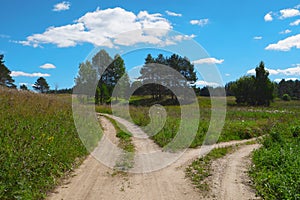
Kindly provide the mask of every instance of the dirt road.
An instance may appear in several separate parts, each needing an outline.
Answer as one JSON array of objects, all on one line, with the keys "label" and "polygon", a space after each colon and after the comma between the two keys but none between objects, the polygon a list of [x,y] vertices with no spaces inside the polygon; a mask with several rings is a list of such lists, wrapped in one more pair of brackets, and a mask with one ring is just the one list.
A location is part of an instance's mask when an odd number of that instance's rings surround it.
[{"label": "dirt road", "polygon": [[249,156],[251,152],[255,149],[259,148],[259,144],[255,144],[251,145],[247,145],[243,146],[233,153],[228,155],[223,158],[216,160],[212,163],[212,176],[207,180],[211,186],[211,190],[208,195],[207,199],[226,200],[238,200],[247,199],[245,200],[254,199],[258,199],[255,195],[255,191],[249,186],[250,180],[247,174],[247,170],[251,164]]},{"label": "dirt road", "polygon": [[[224,146],[232,145],[245,142],[246,141],[234,141],[211,146],[207,146],[197,149],[188,149],[178,160],[167,167],[157,171],[149,173],[130,173],[126,174],[122,173],[115,173],[112,169],[105,166],[90,155],[79,168],[74,173],[73,177],[67,180],[65,184],[57,188],[53,193],[49,195],[48,199],[53,200],[66,200],[73,199],[79,200],[83,199],[94,200],[112,200],[116,199],[133,200],[145,200],[196,199],[203,199],[203,195],[200,194],[198,190],[194,188],[189,179],[185,178],[185,167],[194,159],[206,153],[209,149]],[[228,161],[225,168],[225,177],[223,169],[215,172],[216,182],[220,179],[220,185],[213,188],[213,193],[217,197],[225,197],[223,199],[237,199],[233,195],[237,195],[241,191],[235,184],[242,185],[242,181],[237,181],[240,173],[236,174],[238,170],[245,170],[239,165],[245,156],[249,155],[252,150],[258,146],[251,145],[241,149],[238,154],[234,153],[228,157]],[[104,135],[115,143],[119,142],[115,136],[115,130],[111,123],[103,117],[99,117],[104,128]],[[147,151],[158,148],[153,142],[148,145],[143,143],[139,145],[139,141],[145,142],[142,138],[133,140],[134,144],[143,151]],[[137,128],[125,120],[118,120],[131,131]],[[238,199],[251,199],[250,195],[244,196]],[[231,187],[227,191],[227,184]],[[236,156],[242,159],[235,159]],[[222,191],[219,196],[218,191]],[[225,178],[228,182],[224,181]],[[236,189],[236,191],[231,191]]]}]

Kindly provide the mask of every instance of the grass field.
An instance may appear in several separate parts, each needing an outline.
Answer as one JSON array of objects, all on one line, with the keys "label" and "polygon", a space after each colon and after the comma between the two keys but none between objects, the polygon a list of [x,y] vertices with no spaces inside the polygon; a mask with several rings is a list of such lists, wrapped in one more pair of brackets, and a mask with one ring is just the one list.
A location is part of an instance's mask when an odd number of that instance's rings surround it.
[{"label": "grass field", "polygon": [[[43,199],[46,195],[59,181],[67,172],[72,170],[88,153],[78,135],[74,123],[71,105],[71,97],[67,95],[42,95],[24,91],[11,90],[0,88],[0,137],[0,199]],[[276,101],[269,107],[242,107],[235,105],[234,98],[229,96],[225,124],[218,142],[224,141],[244,139],[271,133],[263,143],[263,147],[255,153],[253,159],[255,166],[252,171],[252,176],[255,181],[258,192],[267,199],[273,199],[277,197],[284,199],[299,199],[300,183],[299,170],[300,166],[299,147],[299,133],[300,118],[299,113],[300,101]],[[166,146],[176,135],[180,122],[181,110],[179,106],[164,106],[167,114],[166,124],[156,135],[152,136],[153,140],[162,147]],[[200,124],[195,124],[194,120],[189,120],[185,127],[196,126],[198,130],[195,138],[190,146],[195,147],[202,144],[209,125],[211,113],[210,98],[199,97],[200,117]],[[134,123],[144,126],[150,122],[149,111],[150,107],[138,105],[138,98],[134,96],[136,105],[130,105],[130,113]],[[119,136],[122,140],[121,147],[129,151],[134,151],[129,134],[117,130]],[[96,112],[112,113],[109,106],[96,106]],[[89,147],[96,145],[101,133],[86,135],[97,138],[87,141],[95,141]],[[83,125],[88,126],[89,121],[82,121]]]},{"label": "grass field", "polygon": [[64,96],[42,95],[24,91],[11,90],[0,88],[0,153],[0,199],[40,199],[44,198],[49,190],[53,189],[54,185],[58,184],[59,178],[69,171],[76,167],[87,154],[86,150],[78,136],[73,120],[71,106],[71,100],[70,96]]},{"label": "grass field", "polygon": [[[289,102],[281,101],[276,101],[269,107],[246,107],[236,105],[233,97],[228,97],[227,100],[226,120],[218,141],[219,142],[234,140],[248,139],[270,133],[272,128],[278,124],[283,124],[287,130],[290,126],[300,124],[299,115],[300,101],[293,101]],[[169,143],[176,136],[180,122],[181,111],[180,106],[164,106],[167,113],[167,118],[166,123],[162,129],[155,135],[151,137],[157,144],[163,147]],[[200,117],[197,134],[190,147],[195,147],[202,145],[209,126],[211,114],[211,108],[210,99],[206,97],[199,97]],[[150,106],[134,106],[129,106],[131,117],[134,123],[140,126],[145,126],[150,122],[149,113]],[[109,106],[97,106],[96,111],[100,112],[111,113]],[[191,119],[186,126],[197,126]],[[139,105],[137,102],[137,97],[133,97],[135,104]],[[123,116],[122,112],[118,113],[118,115]],[[144,131],[149,132],[149,129]]]},{"label": "grass field", "polygon": [[292,126],[289,130],[279,125],[273,129],[269,136],[268,136],[262,141],[263,147],[254,152],[253,159],[254,164],[250,172],[250,174],[254,181],[256,189],[259,195],[266,199],[300,199],[300,130],[300,126]]}]

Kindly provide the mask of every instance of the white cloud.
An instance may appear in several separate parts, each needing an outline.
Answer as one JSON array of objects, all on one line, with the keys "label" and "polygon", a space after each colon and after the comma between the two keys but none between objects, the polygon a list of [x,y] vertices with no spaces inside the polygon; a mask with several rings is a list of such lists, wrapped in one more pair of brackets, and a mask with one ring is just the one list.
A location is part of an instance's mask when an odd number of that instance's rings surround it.
[{"label": "white cloud", "polygon": [[[295,76],[300,76],[300,64],[298,65],[296,65],[296,67],[289,68],[283,69],[267,69],[267,68],[265,69],[270,72],[268,73],[271,75],[278,75]],[[255,74],[255,69],[252,69],[248,71],[247,70],[247,74]]]},{"label": "white cloud", "polygon": [[289,51],[294,47],[298,49],[300,48],[300,34],[296,34],[298,35],[291,36],[282,40],[281,40],[276,43],[270,44],[264,49],[268,50],[272,50],[285,51]]},{"label": "white cloud", "polygon": [[196,37],[196,35],[192,34],[190,35],[177,35],[171,38],[175,41],[177,41],[190,40]]},{"label": "white cloud", "polygon": [[[267,70],[268,71],[270,75],[278,75],[279,73],[277,70],[265,68],[265,70]],[[247,73],[248,74],[255,75],[256,73],[255,69],[250,69],[252,70],[248,70]]]},{"label": "white cloud", "polygon": [[47,63],[43,65],[38,68],[47,69],[54,69],[57,67],[52,64],[48,63]]},{"label": "white cloud", "polygon": [[224,75],[227,77],[231,76],[231,74],[228,74],[228,73]]},{"label": "white cloud", "polygon": [[202,80],[198,80],[200,81],[196,81],[195,85],[198,86],[208,86],[215,87],[222,86],[220,84],[213,82],[209,82]]},{"label": "white cloud", "polygon": [[300,4],[299,3],[298,5],[294,7],[297,9],[299,9],[300,8]]},{"label": "white cloud", "polygon": [[260,36],[256,36],[252,39],[256,40],[260,40],[264,37]]},{"label": "white cloud", "polygon": [[58,11],[62,11],[69,10],[71,5],[70,2],[64,1],[55,5],[54,6],[52,10],[58,12]]},{"label": "white cloud", "polygon": [[36,73],[28,73],[20,71],[12,71],[11,74],[12,77],[17,77],[21,76],[30,77],[49,77],[50,75],[51,74]]},{"label": "white cloud", "polygon": [[[155,44],[160,43],[165,45],[173,42],[164,40],[167,35],[173,28],[171,24],[167,19],[163,18],[161,14],[158,13],[150,14],[146,11],[140,11],[137,15],[132,12],[131,12],[118,7],[103,10],[97,9],[96,11],[87,13],[74,22],[76,23],[57,27],[49,27],[44,33],[31,35],[27,37],[27,40],[23,41],[16,41],[23,45],[29,45],[34,47],[38,47],[42,44],[54,44],[60,47],[71,47],[83,43],[90,43],[96,46],[106,46],[112,48],[115,44],[120,45],[131,45],[139,43],[146,43]],[[120,34],[126,32],[126,34]]]},{"label": "white cloud", "polygon": [[280,15],[282,15],[278,18],[283,19],[284,19],[293,17],[298,16],[300,15],[300,11],[297,9],[290,8],[286,9],[280,10]]},{"label": "white cloud", "polygon": [[299,19],[295,21],[291,23],[290,22],[290,26],[298,26],[300,23],[300,19]]},{"label": "white cloud", "polygon": [[165,11],[167,15],[177,17],[182,17],[182,14],[173,12],[166,10],[168,11]]},{"label": "white cloud", "polygon": [[191,62],[194,64],[222,64],[224,61],[224,59],[208,58],[203,58],[205,59],[201,59]]},{"label": "white cloud", "polygon": [[204,26],[208,24],[209,23],[209,19],[201,19],[199,20],[192,20],[191,19],[190,24],[194,25],[198,25],[203,27]]},{"label": "white cloud", "polygon": [[264,17],[264,20],[267,21],[273,21],[272,12],[267,13]]},{"label": "white cloud", "polygon": [[278,33],[281,34],[287,34],[293,32],[291,30],[287,29]]}]

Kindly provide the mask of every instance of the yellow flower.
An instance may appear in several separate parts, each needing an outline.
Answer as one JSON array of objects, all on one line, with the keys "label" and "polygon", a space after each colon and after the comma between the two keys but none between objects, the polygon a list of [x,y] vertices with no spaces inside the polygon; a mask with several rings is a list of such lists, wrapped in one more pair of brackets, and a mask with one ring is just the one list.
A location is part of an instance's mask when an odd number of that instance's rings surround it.
[{"label": "yellow flower", "polygon": [[53,138],[55,137],[51,136],[49,138],[48,136],[48,141],[51,142],[55,139]]}]

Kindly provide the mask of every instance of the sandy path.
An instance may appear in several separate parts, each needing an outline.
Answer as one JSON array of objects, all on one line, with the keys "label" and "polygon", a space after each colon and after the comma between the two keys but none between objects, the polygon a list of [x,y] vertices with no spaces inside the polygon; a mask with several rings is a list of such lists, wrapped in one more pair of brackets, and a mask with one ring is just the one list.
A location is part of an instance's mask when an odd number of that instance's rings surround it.
[{"label": "sandy path", "polygon": [[251,164],[249,156],[253,150],[259,148],[259,144],[254,144],[252,145],[247,145],[243,146],[233,153],[228,155],[223,158],[213,161],[212,166],[212,175],[208,181],[212,185],[210,194],[207,199],[228,200],[254,199],[258,199],[255,194],[255,191],[249,186],[250,180],[247,174],[247,170]]},{"label": "sandy path", "polygon": [[[185,167],[194,159],[208,152],[212,148],[232,145],[245,142],[246,141],[232,141],[211,146],[207,146],[197,149],[188,149],[178,160],[167,167],[157,171],[149,173],[141,173],[133,174],[133,173],[113,175],[114,171],[99,162],[91,156],[88,157],[80,167],[80,168],[75,171],[74,176],[70,179],[66,185],[58,187],[52,194],[50,194],[48,199],[54,200],[55,199],[63,200],[76,199],[76,200],[83,199],[94,200],[98,199],[109,200],[119,199],[138,200],[158,200],[163,199],[167,200],[172,199],[203,199],[198,190],[194,188],[189,179],[185,178]],[[140,140],[145,136],[140,133],[140,139],[132,139],[134,143],[138,148],[136,149],[147,152],[157,149],[157,145],[150,141],[151,143],[147,145],[146,144],[140,145],[139,141],[145,142],[145,140]],[[101,123],[104,123],[104,135],[116,142],[118,141],[114,139],[115,129],[108,120],[103,120],[101,116]],[[118,121],[123,124],[131,131],[137,129],[133,125],[126,121]],[[247,151],[244,155],[248,155],[251,151]]]}]

